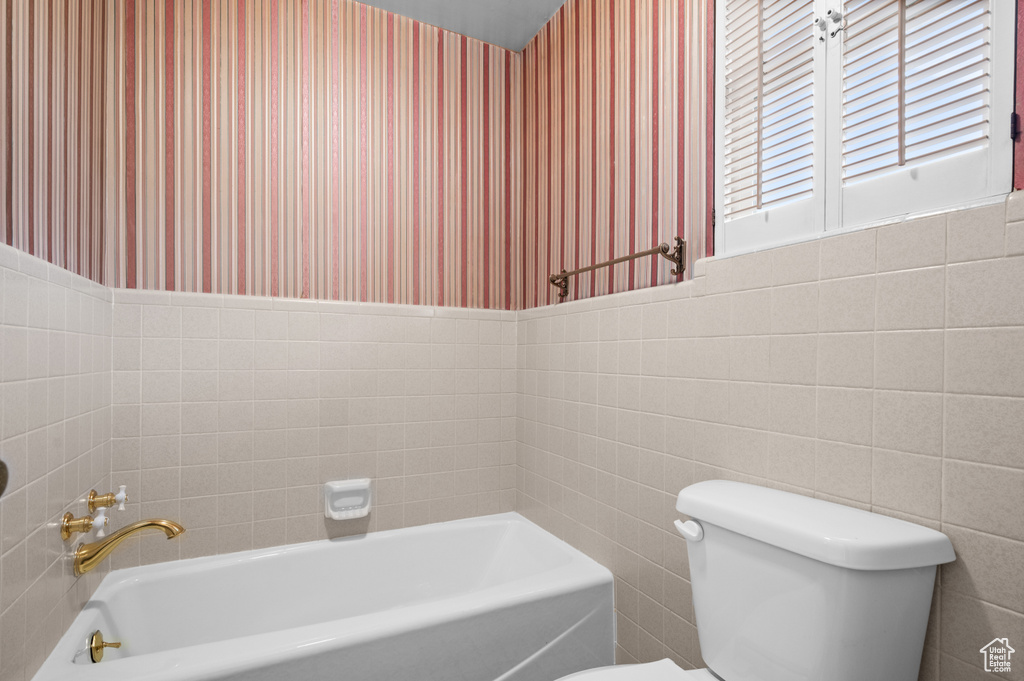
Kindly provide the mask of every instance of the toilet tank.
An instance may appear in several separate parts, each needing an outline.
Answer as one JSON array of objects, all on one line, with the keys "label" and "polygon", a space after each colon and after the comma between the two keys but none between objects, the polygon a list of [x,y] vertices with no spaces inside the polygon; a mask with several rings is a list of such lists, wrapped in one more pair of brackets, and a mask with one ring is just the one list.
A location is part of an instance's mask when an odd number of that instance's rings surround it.
[{"label": "toilet tank", "polygon": [[694,608],[702,657],[710,670],[724,681],[917,681],[934,585],[936,566],[956,559],[946,535],[918,525],[829,502],[752,485],[723,481],[704,481],[681,490],[676,509],[693,520],[677,524],[687,541]]}]

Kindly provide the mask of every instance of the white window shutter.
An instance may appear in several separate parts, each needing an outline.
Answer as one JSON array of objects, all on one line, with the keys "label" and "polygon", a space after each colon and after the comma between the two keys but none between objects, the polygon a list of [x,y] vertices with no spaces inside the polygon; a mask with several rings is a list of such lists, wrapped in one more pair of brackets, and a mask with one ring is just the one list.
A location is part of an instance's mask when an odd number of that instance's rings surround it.
[{"label": "white window shutter", "polygon": [[1009,189],[1009,160],[1003,173],[993,157],[1002,145],[1009,149],[1009,109],[997,102],[998,87],[1012,91],[1012,83],[997,85],[994,54],[995,0],[848,0],[843,9],[847,23],[843,36],[841,148],[841,206],[837,206],[840,226],[850,227],[903,215],[967,203]]},{"label": "white window shutter", "polygon": [[716,255],[730,255],[813,238],[830,229],[851,229],[987,201],[1010,190],[1012,175],[1012,145],[1009,134],[1014,91],[1016,3],[1007,0],[718,0],[716,23]]},{"label": "white window shutter", "polygon": [[815,210],[820,211],[820,164],[816,163],[822,145],[814,144],[823,132],[815,123],[815,101],[822,93],[815,23],[815,0],[725,0],[718,26],[723,61],[718,91],[721,130],[718,135],[720,196],[718,209],[728,243],[719,244],[720,250],[733,251],[736,244],[747,250],[792,240],[821,227],[821,219],[815,219]]}]

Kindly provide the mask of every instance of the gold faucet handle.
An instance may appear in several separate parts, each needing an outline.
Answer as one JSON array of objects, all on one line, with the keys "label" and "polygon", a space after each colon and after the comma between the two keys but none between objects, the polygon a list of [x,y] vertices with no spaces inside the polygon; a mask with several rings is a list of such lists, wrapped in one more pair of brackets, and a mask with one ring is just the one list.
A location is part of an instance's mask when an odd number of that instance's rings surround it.
[{"label": "gold faucet handle", "polygon": [[93,663],[97,663],[101,661],[103,657],[105,648],[121,648],[121,642],[104,642],[101,630],[96,630],[90,638],[90,655]]},{"label": "gold faucet handle", "polygon": [[73,533],[88,533],[92,528],[94,519],[90,516],[84,516],[80,518],[75,518],[72,513],[68,512],[62,518],[60,529],[62,539],[66,541],[70,538]]},{"label": "gold faucet handle", "polygon": [[126,493],[126,486],[121,485],[118,493],[111,492],[106,494],[100,495],[94,489],[90,491],[87,500],[90,513],[94,513],[101,508],[110,508],[118,505],[119,510],[124,510],[124,504],[128,501],[128,497]]}]

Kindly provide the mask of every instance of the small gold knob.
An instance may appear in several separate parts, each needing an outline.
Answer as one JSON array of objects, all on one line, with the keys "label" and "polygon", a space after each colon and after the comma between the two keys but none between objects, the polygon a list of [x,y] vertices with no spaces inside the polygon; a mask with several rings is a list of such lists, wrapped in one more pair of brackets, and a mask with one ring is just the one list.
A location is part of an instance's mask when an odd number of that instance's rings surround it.
[{"label": "small gold knob", "polygon": [[102,634],[100,630],[96,630],[91,637],[89,646],[91,658],[93,663],[97,663],[101,661],[103,657],[105,648],[121,648],[121,642],[104,642]]},{"label": "small gold knob", "polygon": [[93,524],[93,520],[91,516],[86,516],[79,518],[75,518],[72,513],[68,512],[62,518],[60,529],[62,539],[66,541],[70,538],[73,533],[85,533],[90,531]]}]

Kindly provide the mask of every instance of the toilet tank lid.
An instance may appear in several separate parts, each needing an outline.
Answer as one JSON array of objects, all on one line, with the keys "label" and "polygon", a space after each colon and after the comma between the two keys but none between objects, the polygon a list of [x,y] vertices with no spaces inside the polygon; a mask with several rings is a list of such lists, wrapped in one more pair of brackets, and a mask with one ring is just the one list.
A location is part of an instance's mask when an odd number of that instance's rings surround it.
[{"label": "toilet tank lid", "polygon": [[831,565],[855,570],[892,570],[936,565],[955,561],[955,555],[949,539],[942,533],[913,523],[805,496],[743,483],[714,480],[692,484],[679,493],[676,509],[696,519]]}]

